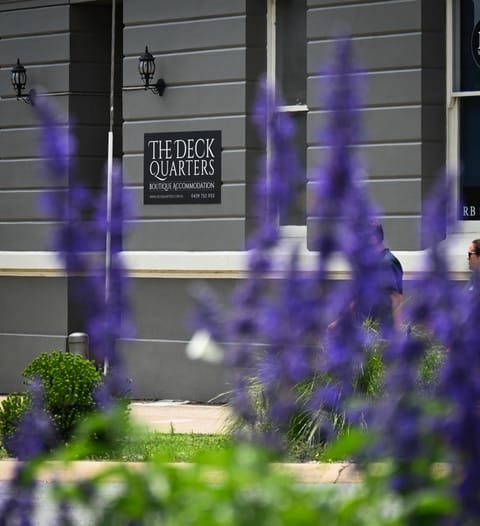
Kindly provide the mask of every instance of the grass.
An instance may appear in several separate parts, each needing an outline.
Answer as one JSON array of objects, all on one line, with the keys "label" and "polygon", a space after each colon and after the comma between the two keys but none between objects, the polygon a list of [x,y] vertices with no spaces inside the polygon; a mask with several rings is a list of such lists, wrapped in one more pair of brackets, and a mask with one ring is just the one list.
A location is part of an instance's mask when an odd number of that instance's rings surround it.
[{"label": "grass", "polygon": [[[155,457],[160,457],[167,462],[192,462],[199,453],[207,451],[221,450],[229,447],[232,442],[231,438],[225,435],[215,434],[185,434],[172,432],[166,433],[147,431],[142,430],[134,433],[124,444],[120,451],[112,452],[94,460],[107,460],[128,462],[133,461],[147,461]],[[0,461],[9,458],[5,450],[0,446]]]},{"label": "grass", "polygon": [[206,451],[211,451],[225,449],[231,444],[231,438],[225,435],[215,434],[197,434],[193,433],[187,434],[171,432],[166,433],[147,431],[141,431],[127,440],[120,452],[103,459],[106,460],[135,461],[146,461],[156,457],[160,457],[167,462],[192,462],[199,453]]}]

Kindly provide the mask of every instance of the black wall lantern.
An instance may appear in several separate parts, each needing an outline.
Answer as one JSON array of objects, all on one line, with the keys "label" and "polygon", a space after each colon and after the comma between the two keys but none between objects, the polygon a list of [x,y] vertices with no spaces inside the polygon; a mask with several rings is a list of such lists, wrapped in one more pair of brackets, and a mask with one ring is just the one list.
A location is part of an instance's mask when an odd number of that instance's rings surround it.
[{"label": "black wall lantern", "polygon": [[33,105],[33,101],[35,93],[32,89],[28,94],[24,94],[23,91],[25,88],[27,81],[27,73],[25,68],[20,62],[17,57],[17,64],[12,68],[11,73],[11,81],[14,89],[16,93],[17,100],[20,99],[25,102]]},{"label": "black wall lantern", "polygon": [[155,71],[155,59],[152,54],[148,51],[148,47],[146,45],[145,52],[139,58],[138,69],[143,82],[144,82],[144,88],[145,90],[149,89],[154,93],[162,96],[165,90],[166,86],[164,79],[160,78],[152,86],[151,82],[153,78]]}]

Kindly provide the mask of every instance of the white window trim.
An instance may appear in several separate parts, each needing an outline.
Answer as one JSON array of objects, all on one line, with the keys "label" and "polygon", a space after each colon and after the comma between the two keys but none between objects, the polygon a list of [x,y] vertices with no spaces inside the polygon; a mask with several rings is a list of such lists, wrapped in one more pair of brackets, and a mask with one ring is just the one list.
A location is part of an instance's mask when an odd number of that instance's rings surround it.
[{"label": "white window trim", "polygon": [[[457,0],[446,0],[446,99],[447,103],[446,112],[446,124],[447,128],[446,139],[446,167],[456,176],[452,198],[453,202],[452,206],[457,207],[459,202],[459,174],[460,162],[459,158],[460,138],[459,120],[460,116],[460,99],[470,97],[480,97],[480,91],[460,91],[454,90],[455,83],[454,58],[455,46],[454,37],[455,32],[454,21],[456,19],[454,10],[458,8],[459,4]],[[478,221],[462,221],[457,218],[449,234],[449,241],[454,245],[466,247],[474,236],[480,237],[480,226]]]},{"label": "white window trim", "polygon": [[[213,251],[209,252],[177,251],[158,252],[154,251],[125,251],[123,255],[126,269],[131,278],[207,279],[240,279],[246,276],[248,251],[227,252]],[[64,277],[65,273],[55,253],[43,251],[35,252],[16,252],[0,251],[0,276],[31,277]],[[405,279],[414,279],[423,271],[426,251],[393,251],[402,263]],[[452,279],[463,280],[468,279],[469,275],[464,245],[450,244],[448,248],[449,263]],[[277,277],[288,261],[292,246],[298,244],[298,238],[285,238],[274,254],[274,265],[272,277]],[[334,257],[330,263],[329,272],[331,279],[347,279],[349,275],[348,265],[339,257]],[[299,267],[306,271],[315,270],[317,262],[316,254],[308,251],[300,245],[299,260]]]}]

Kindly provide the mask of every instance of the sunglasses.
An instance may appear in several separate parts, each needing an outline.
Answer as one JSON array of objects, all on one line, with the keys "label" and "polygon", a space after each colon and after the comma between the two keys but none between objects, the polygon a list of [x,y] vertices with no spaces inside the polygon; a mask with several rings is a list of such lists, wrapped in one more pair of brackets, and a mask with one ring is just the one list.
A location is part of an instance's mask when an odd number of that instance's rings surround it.
[{"label": "sunglasses", "polygon": [[477,252],[470,252],[466,253],[468,254],[468,259],[470,259],[472,255],[476,255],[478,256]]}]

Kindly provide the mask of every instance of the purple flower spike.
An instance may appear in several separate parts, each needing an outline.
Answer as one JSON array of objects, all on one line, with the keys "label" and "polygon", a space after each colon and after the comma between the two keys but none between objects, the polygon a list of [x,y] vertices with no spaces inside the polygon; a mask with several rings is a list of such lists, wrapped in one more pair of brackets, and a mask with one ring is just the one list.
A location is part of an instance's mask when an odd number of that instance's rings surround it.
[{"label": "purple flower spike", "polygon": [[9,496],[0,509],[0,526],[8,526],[12,524],[19,524],[23,526],[33,526],[35,498],[37,486],[32,470],[29,468],[28,461],[34,460],[49,452],[56,442],[55,432],[51,420],[44,407],[44,399],[43,386],[40,381],[34,381],[29,386],[31,398],[30,406],[22,415],[16,432],[12,438],[8,440],[6,446],[15,454],[19,461],[15,468],[14,474],[9,483]]},{"label": "purple flower spike", "polygon": [[[34,106],[42,123],[42,135],[41,139],[42,155],[46,160],[46,175],[54,182],[69,185],[63,190],[52,190],[44,205],[48,207],[48,213],[58,224],[55,235],[53,247],[60,258],[68,275],[76,278],[71,281],[71,292],[78,305],[82,305],[86,328],[89,335],[90,351],[97,364],[108,363],[114,371],[123,371],[117,350],[118,339],[132,336],[132,325],[126,297],[127,287],[127,278],[121,255],[125,214],[129,207],[122,186],[122,174],[118,163],[113,163],[111,208],[107,214],[107,190],[104,186],[100,191],[84,184],[76,173],[72,157],[75,152],[75,143],[67,127],[60,124],[53,108],[45,97],[38,97]],[[122,381],[117,377],[108,383],[116,392]]]}]

